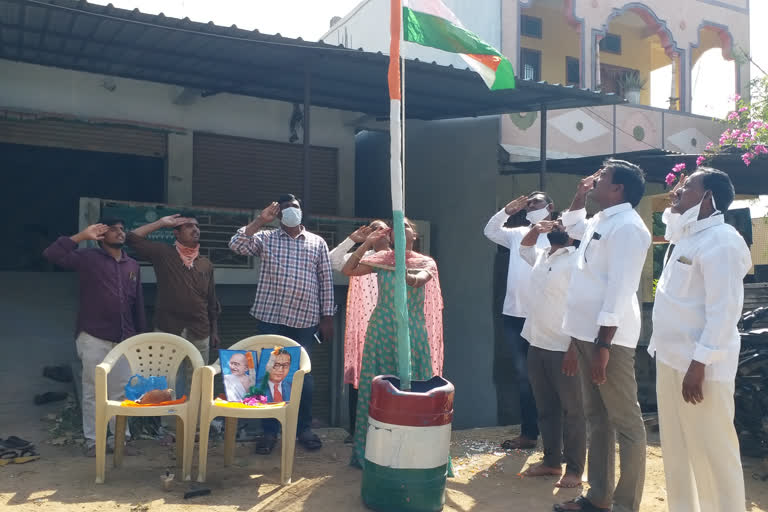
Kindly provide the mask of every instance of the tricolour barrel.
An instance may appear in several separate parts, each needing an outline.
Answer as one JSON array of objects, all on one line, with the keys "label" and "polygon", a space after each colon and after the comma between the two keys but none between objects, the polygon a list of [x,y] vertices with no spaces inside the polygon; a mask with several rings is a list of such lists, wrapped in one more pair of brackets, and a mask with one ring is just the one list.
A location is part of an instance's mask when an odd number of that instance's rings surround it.
[{"label": "tricolour barrel", "polygon": [[362,489],[362,495],[365,505],[374,510],[384,512],[429,512],[442,511],[448,470],[454,393],[454,385],[441,377],[435,377],[427,381],[411,381],[411,391],[400,391],[398,378],[393,376],[378,376],[373,379],[369,411]]}]

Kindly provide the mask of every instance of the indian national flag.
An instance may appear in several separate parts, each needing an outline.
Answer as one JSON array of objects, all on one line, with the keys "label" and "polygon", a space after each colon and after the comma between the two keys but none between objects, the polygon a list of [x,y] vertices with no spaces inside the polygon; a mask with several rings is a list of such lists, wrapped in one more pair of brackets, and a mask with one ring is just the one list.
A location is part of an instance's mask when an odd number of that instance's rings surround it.
[{"label": "indian national flag", "polygon": [[439,0],[403,0],[403,36],[405,41],[442,50],[448,52],[459,54],[473,70],[479,74],[490,90],[511,89],[515,88],[515,77],[512,65],[500,52],[482,40],[478,36],[464,28],[459,19]]}]

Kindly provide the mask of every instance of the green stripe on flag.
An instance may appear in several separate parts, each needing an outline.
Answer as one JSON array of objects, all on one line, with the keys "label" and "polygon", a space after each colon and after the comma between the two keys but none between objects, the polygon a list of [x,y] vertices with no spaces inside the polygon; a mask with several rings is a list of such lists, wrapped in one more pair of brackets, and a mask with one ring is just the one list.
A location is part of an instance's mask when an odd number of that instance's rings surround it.
[{"label": "green stripe on flag", "polygon": [[505,57],[500,63],[496,71],[496,75],[495,80],[490,90],[513,89],[516,87],[515,76],[513,68],[510,62]]},{"label": "green stripe on flag", "polygon": [[414,11],[407,7],[403,7],[403,22],[404,40],[418,44],[435,48],[448,52],[465,54],[492,55],[503,56],[500,52],[479,38],[475,34],[453,24],[443,18],[420,12]]}]

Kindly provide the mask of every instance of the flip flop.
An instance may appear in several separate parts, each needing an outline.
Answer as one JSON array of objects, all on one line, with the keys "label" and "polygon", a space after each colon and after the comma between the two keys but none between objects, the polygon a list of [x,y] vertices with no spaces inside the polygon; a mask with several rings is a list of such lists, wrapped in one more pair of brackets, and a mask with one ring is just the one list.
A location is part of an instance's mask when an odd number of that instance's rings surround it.
[{"label": "flip flop", "polygon": [[39,459],[40,455],[35,452],[34,448],[30,445],[24,448],[6,449],[0,453],[0,467],[12,463],[21,464],[33,461]]},{"label": "flip flop", "polygon": [[30,456],[18,457],[12,460],[16,464],[22,464],[34,461],[40,459],[40,455],[28,455]]},{"label": "flip flop", "polygon": [[12,460],[18,456],[19,456],[19,451],[15,449],[5,449],[0,451],[0,460],[5,461],[9,461]]},{"label": "flip flop", "polygon": [[64,392],[56,392],[51,391],[40,394],[34,396],[34,402],[36,405],[40,405],[52,402],[59,401],[63,400],[67,398],[68,394]]},{"label": "flip flop", "polygon": [[31,442],[20,438],[16,436],[9,436],[7,439],[3,440],[0,439],[0,446],[10,449],[19,448],[23,448],[31,445]]},{"label": "flip flop", "polygon": [[[584,496],[580,496],[562,504],[557,504],[553,506],[554,512],[611,512],[611,508],[602,508],[594,505]],[[569,504],[574,504],[580,507],[579,509],[564,508],[564,506]]]},{"label": "flip flop", "polygon": [[313,432],[309,430],[306,430],[300,434],[299,433],[298,439],[299,443],[306,449],[310,451],[314,451],[319,450],[322,446],[322,442],[318,436]]}]

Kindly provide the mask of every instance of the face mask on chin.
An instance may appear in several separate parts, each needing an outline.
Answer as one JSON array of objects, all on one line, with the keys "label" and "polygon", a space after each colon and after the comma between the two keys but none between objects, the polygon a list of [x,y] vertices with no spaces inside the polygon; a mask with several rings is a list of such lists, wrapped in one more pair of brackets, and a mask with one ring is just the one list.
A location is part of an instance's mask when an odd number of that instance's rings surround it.
[{"label": "face mask on chin", "polygon": [[546,207],[538,210],[530,211],[526,214],[526,220],[532,224],[536,224],[541,221],[545,219],[549,214],[549,212]]},{"label": "face mask on chin", "polygon": [[302,220],[302,210],[298,208],[294,207],[290,207],[282,210],[282,214],[281,223],[287,227],[291,228],[296,227],[300,225]]},{"label": "face mask on chin", "polygon": [[[702,200],[697,204],[681,214],[672,212],[671,208],[667,208],[662,215],[662,222],[666,223],[665,239],[672,243],[677,243],[684,233],[685,227],[699,220],[700,210],[705,198],[702,196]],[[713,196],[710,191],[710,199],[713,209],[712,216],[721,213],[717,208]]]}]

